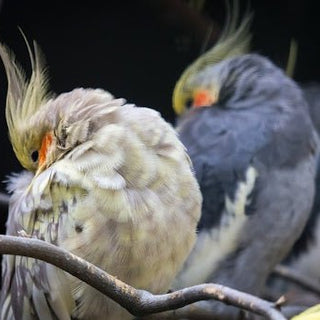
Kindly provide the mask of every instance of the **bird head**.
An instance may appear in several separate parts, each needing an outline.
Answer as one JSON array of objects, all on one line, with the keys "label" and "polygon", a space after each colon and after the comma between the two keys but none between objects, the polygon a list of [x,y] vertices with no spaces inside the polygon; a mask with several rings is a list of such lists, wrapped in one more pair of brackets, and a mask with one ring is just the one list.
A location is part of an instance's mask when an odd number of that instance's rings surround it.
[{"label": "bird head", "polygon": [[35,41],[32,49],[26,41],[30,57],[32,69],[31,78],[27,79],[21,67],[15,60],[14,54],[4,45],[0,43],[0,55],[3,61],[8,81],[8,86],[6,104],[6,118],[10,140],[17,158],[23,167],[37,175],[61,158],[76,146],[83,143],[102,120],[103,116],[112,110],[112,106],[123,104],[124,99],[114,99],[111,94],[100,89],[85,89],[79,88],[67,93],[62,94],[56,97],[48,92],[47,78],[41,52]]},{"label": "bird head", "polygon": [[211,67],[226,59],[248,53],[250,48],[251,35],[249,31],[252,18],[252,14],[247,12],[238,27],[239,6],[237,1],[235,1],[232,10],[228,10],[227,22],[223,31],[216,44],[187,67],[176,84],[173,93],[173,109],[178,116],[183,115],[190,107],[197,107],[210,106],[218,101],[224,75],[216,71],[209,74],[203,71],[209,68],[214,71]]}]

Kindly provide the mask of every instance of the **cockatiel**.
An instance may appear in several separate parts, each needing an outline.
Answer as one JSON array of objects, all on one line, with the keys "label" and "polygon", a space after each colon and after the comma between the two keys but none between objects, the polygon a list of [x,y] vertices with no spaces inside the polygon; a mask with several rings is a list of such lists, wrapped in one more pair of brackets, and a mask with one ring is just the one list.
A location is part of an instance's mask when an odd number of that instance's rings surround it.
[{"label": "cockatiel", "polygon": [[[4,64],[8,80],[6,116],[11,142],[16,155],[26,171],[9,179],[9,190],[12,194],[7,225],[7,235],[26,235],[47,241],[65,249],[87,260],[130,285],[157,293],[165,293],[182,265],[194,244],[201,207],[201,194],[188,156],[174,129],[154,110],[125,103],[124,99],[116,99],[104,90],[79,88],[55,97],[48,92],[45,73],[38,47],[34,42],[34,51],[28,46],[32,65],[32,74],[30,80],[26,79],[22,70],[6,46],[0,45],[0,54]],[[58,319],[133,319],[132,315],[112,301],[84,283],[53,266],[30,258],[5,255],[3,261],[1,304],[1,319],[39,319],[43,320]]]},{"label": "cockatiel", "polygon": [[[257,295],[261,294],[267,277],[277,263],[283,259],[301,233],[308,218],[313,201],[317,151],[319,142],[308,113],[306,103],[298,86],[277,67],[266,58],[256,54],[248,54],[250,39],[249,29],[251,16],[246,15],[237,29],[236,25],[237,15],[235,10],[221,38],[214,47],[197,59],[182,75],[176,85],[173,95],[173,107],[180,116],[177,127],[180,138],[185,145],[192,160],[203,197],[202,215],[198,226],[199,230],[198,240],[182,271],[175,281],[174,289],[210,281],[225,285]],[[237,319],[239,311],[217,302],[212,305],[213,317],[223,316],[227,319]]]}]

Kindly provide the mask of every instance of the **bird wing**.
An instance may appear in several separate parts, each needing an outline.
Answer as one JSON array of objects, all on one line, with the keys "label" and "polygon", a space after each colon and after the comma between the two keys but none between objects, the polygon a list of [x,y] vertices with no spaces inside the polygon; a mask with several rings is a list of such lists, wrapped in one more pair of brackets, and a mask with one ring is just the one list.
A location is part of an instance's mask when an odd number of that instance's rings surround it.
[{"label": "bird wing", "polygon": [[[256,151],[260,145],[264,144],[268,138],[258,127],[262,125],[257,116],[257,121],[246,122],[246,116],[230,110],[226,112],[218,108],[204,108],[197,110],[192,110],[181,122],[177,129],[181,140],[185,145],[194,165],[195,173],[203,196],[202,213],[198,226],[198,240],[196,245],[178,282],[188,285],[204,282],[219,261],[235,249],[241,231],[248,218],[253,199],[253,195],[256,190],[256,182],[258,174],[252,162]],[[246,139],[252,132],[258,132],[254,140]],[[241,138],[244,143],[237,143]],[[220,249],[215,250],[215,244]],[[203,261],[198,263],[195,261]]]},{"label": "bird wing", "polygon": [[[203,194],[212,196],[204,197],[202,208],[202,215],[198,226],[200,230],[219,226],[227,200],[228,198],[232,203],[236,199],[239,182],[245,182],[247,180],[248,169],[253,166],[251,164],[257,148],[267,141],[268,137],[260,130],[262,123],[259,121],[248,123],[239,130],[240,126],[244,125],[245,121],[245,116],[232,111],[225,112],[216,108],[205,108],[200,110],[192,110],[192,116],[185,121],[190,123],[190,125],[185,123],[180,126],[182,130],[178,128],[181,140],[186,145],[194,166],[197,179]],[[249,137],[252,132],[257,132],[254,141],[250,141]],[[250,197],[253,190],[247,190],[247,196]],[[239,139],[244,140],[243,144],[238,143]],[[248,189],[253,189],[253,186]]]},{"label": "bird wing", "polygon": [[[71,292],[63,272],[56,268],[39,260],[20,256],[5,255],[3,259],[1,302],[2,307],[1,314],[1,319],[70,319],[71,310],[75,307],[71,296]],[[68,213],[72,200],[64,196],[64,201],[60,205],[52,200],[51,190],[55,189],[51,184],[53,173],[49,170],[42,175],[36,186],[32,188],[33,173],[25,172],[10,178],[8,187],[9,191],[15,191],[10,201],[9,210],[9,216],[7,224],[7,234],[25,237],[35,237],[57,245],[58,239],[58,230],[61,225],[61,220]]]},{"label": "bird wing", "polygon": [[[219,105],[192,111],[181,120],[178,130],[181,140],[185,145],[192,160],[203,197],[202,215],[198,226],[199,232],[197,243],[178,281],[182,286],[200,283],[208,280],[209,276],[214,274],[214,278],[210,280],[247,291],[259,290],[268,268],[274,264],[272,258],[283,256],[293,242],[295,236],[301,232],[310,211],[312,202],[315,158],[311,145],[310,122],[303,113],[298,113],[288,127],[279,114],[277,118],[271,108],[250,108],[240,111],[220,108]],[[252,282],[241,275],[245,269],[249,271]],[[261,266],[258,255],[270,263]],[[263,228],[269,228],[272,232],[266,232]],[[301,176],[305,177],[302,183]],[[281,241],[276,240],[281,237]]]}]

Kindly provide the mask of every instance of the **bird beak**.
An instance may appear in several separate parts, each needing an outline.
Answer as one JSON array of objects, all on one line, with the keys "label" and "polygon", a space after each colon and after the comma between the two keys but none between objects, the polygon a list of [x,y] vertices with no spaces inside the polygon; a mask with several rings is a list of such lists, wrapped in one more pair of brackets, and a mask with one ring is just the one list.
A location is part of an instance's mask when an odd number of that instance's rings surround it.
[{"label": "bird beak", "polygon": [[194,94],[193,104],[192,106],[193,108],[208,107],[212,106],[217,100],[217,96],[208,90],[204,90],[202,89],[200,90],[196,90]]},{"label": "bird beak", "polygon": [[41,147],[39,153],[39,161],[38,168],[35,175],[37,176],[38,175],[47,168],[50,164],[48,161],[48,154],[52,144],[53,140],[52,132],[49,132],[45,134],[42,140]]}]

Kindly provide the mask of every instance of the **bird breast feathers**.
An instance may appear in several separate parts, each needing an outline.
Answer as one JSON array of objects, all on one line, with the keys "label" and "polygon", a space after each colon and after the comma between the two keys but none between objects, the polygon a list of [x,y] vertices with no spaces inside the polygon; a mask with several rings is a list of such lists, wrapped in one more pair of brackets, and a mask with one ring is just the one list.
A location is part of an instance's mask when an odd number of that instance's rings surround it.
[{"label": "bird breast feathers", "polygon": [[[52,201],[60,201],[50,196],[52,186],[62,186],[68,188],[73,186],[85,190],[97,190],[99,199],[105,198],[103,202],[107,203],[107,198],[116,191],[120,191],[129,188],[139,189],[150,188],[162,188],[163,192],[168,193],[178,167],[188,170],[191,165],[186,154],[183,146],[176,137],[176,133],[170,125],[164,122],[156,111],[145,108],[140,108],[130,105],[124,105],[109,110],[105,125],[99,125],[96,131],[87,136],[84,142],[77,144],[61,159],[55,162],[39,175],[32,178],[28,175],[28,186],[20,181],[25,181],[25,177],[11,179],[10,189],[20,194],[24,194],[20,199],[20,208],[25,207],[24,212],[29,210],[25,208],[40,208],[45,210],[52,206]],[[75,135],[81,129],[77,124],[73,130],[67,129],[67,134]],[[66,137],[65,142],[71,141],[75,141],[75,137]],[[83,130],[89,131],[84,125]],[[32,203],[27,200],[32,198]]]}]

